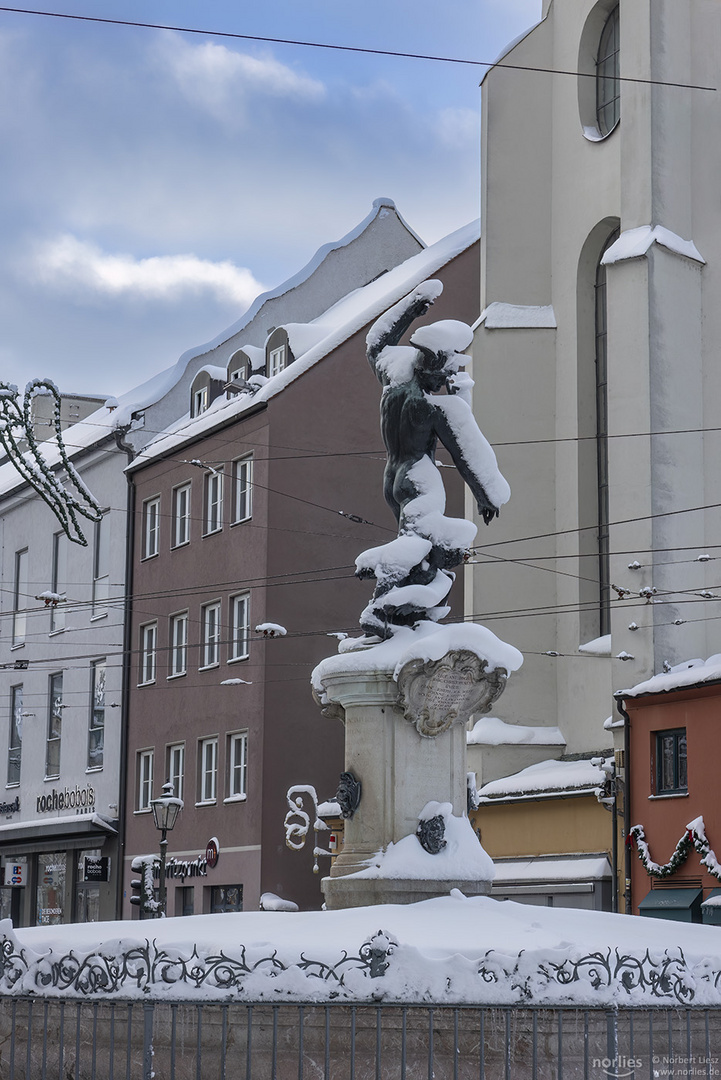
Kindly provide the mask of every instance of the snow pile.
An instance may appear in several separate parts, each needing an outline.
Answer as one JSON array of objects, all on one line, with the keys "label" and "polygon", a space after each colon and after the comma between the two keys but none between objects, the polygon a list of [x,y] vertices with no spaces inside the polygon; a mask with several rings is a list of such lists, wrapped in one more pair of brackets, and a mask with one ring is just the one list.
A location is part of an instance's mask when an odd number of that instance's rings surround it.
[{"label": "snow pile", "polygon": [[326,912],[251,912],[136,922],[95,923],[13,929],[9,920],[0,923],[3,954],[0,992],[9,995],[31,994],[108,999],[309,1001],[558,1005],[721,1005],[721,938],[716,927],[573,909],[543,908],[483,897],[466,898],[456,890],[451,895],[407,906],[391,905]]},{"label": "snow pile", "polygon": [[618,691],[613,695],[618,699],[638,697],[647,694],[661,693],[721,680],[721,653],[710,656],[707,660],[692,659],[671,667],[670,671],[654,676],[630,688]]},{"label": "snow pile", "polygon": [[476,721],[472,730],[467,733],[467,745],[499,746],[506,745],[565,745],[566,740],[558,727],[548,727],[540,725],[529,725],[509,724],[496,717],[485,716]]},{"label": "snow pile", "polygon": [[299,911],[297,903],[282,898],[276,894],[271,892],[266,892],[261,895],[260,900],[260,908],[264,911],[274,911],[295,912]]},{"label": "snow pile", "polygon": [[509,796],[532,796],[544,793],[553,794],[557,792],[592,792],[606,781],[606,776],[602,765],[594,765],[590,760],[568,761],[559,761],[551,759],[530,766],[514,774],[485,784],[478,792],[478,800],[482,803]]},{"label": "snow pile", "polygon": [[611,635],[607,634],[582,644],[578,645],[578,652],[583,654],[597,656],[610,656],[612,649]]},{"label": "snow pile", "polygon": [[420,822],[427,821],[437,816],[443,818],[445,846],[436,854],[431,854],[422,847],[417,835],[413,834],[404,837],[396,843],[390,843],[385,851],[376,854],[366,869],[350,875],[355,878],[409,879],[449,881],[461,881],[494,880],[494,864],[481,845],[467,817],[453,817],[451,804],[431,801],[424,808],[419,817]]}]

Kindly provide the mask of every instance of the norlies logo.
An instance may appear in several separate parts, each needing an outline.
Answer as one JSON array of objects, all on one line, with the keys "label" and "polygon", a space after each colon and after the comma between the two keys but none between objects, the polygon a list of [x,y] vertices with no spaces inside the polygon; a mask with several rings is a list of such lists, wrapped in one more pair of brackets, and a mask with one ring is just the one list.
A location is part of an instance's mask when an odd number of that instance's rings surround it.
[{"label": "norlies logo", "polygon": [[82,789],[78,786],[74,788],[67,788],[59,791],[53,787],[51,792],[38,796],[36,808],[37,813],[43,813],[66,809],[94,809],[95,801],[95,789],[89,785]]}]

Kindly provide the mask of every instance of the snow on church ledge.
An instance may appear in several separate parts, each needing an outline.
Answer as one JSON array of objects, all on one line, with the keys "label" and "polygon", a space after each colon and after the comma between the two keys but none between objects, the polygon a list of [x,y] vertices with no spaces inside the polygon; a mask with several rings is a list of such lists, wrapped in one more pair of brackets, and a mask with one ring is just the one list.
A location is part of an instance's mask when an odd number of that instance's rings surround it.
[{"label": "snow on church ledge", "polygon": [[472,329],[476,329],[482,325],[487,329],[501,329],[524,328],[529,329],[550,328],[555,329],[557,325],[554,309],[552,305],[533,306],[499,302],[492,302],[483,311],[477,322],[473,325]]},{"label": "snow on church ledge", "polygon": [[609,265],[625,260],[644,256],[655,242],[672,252],[704,265],[706,261],[691,240],[685,240],[663,226],[644,225],[633,229],[623,231],[613,244],[607,249],[601,260],[603,265]]}]

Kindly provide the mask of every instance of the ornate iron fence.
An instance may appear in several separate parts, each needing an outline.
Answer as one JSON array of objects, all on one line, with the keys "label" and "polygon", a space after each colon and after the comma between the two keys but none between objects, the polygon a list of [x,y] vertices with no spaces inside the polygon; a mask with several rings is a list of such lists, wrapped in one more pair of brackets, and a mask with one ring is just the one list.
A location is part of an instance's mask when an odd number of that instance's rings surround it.
[{"label": "ornate iron fence", "polygon": [[678,1077],[713,1078],[721,1075],[721,1010],[700,1008],[600,1009],[503,1007],[370,1005],[277,1003],[64,1000],[36,997],[0,998],[0,1080],[245,1080],[511,1080],[547,1080]]}]

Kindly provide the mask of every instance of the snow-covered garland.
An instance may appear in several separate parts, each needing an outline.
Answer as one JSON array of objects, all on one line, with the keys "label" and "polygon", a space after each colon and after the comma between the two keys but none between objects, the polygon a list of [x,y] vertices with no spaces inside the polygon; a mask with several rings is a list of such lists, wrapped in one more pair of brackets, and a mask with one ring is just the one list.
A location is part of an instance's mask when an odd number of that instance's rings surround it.
[{"label": "snow-covered garland", "polygon": [[[88,543],[78,521],[78,514],[93,522],[99,521],[102,515],[101,507],[87,487],[68,458],[62,437],[61,418],[61,397],[55,384],[50,379],[34,379],[27,384],[21,405],[17,386],[0,382],[0,442],[6,451],[10,460],[27,483],[36,491],[52,510],[70,540],[82,546]],[[51,470],[41,452],[34,434],[31,407],[34,397],[41,392],[49,393],[54,399],[53,425],[59,454],[69,481],[77,490],[79,499],[63,485],[57,473]],[[18,437],[27,441],[29,449],[24,453],[18,442]]]},{"label": "snow-covered garland", "polygon": [[673,875],[685,862],[693,847],[701,857],[701,862],[711,875],[721,881],[721,866],[705,834],[703,817],[699,816],[686,826],[686,832],[679,840],[669,862],[662,865],[655,862],[651,859],[649,848],[642,825],[638,824],[630,829],[627,839],[627,844],[632,845],[634,841],[637,845],[639,858],[648,874],[657,878],[664,878]]}]

